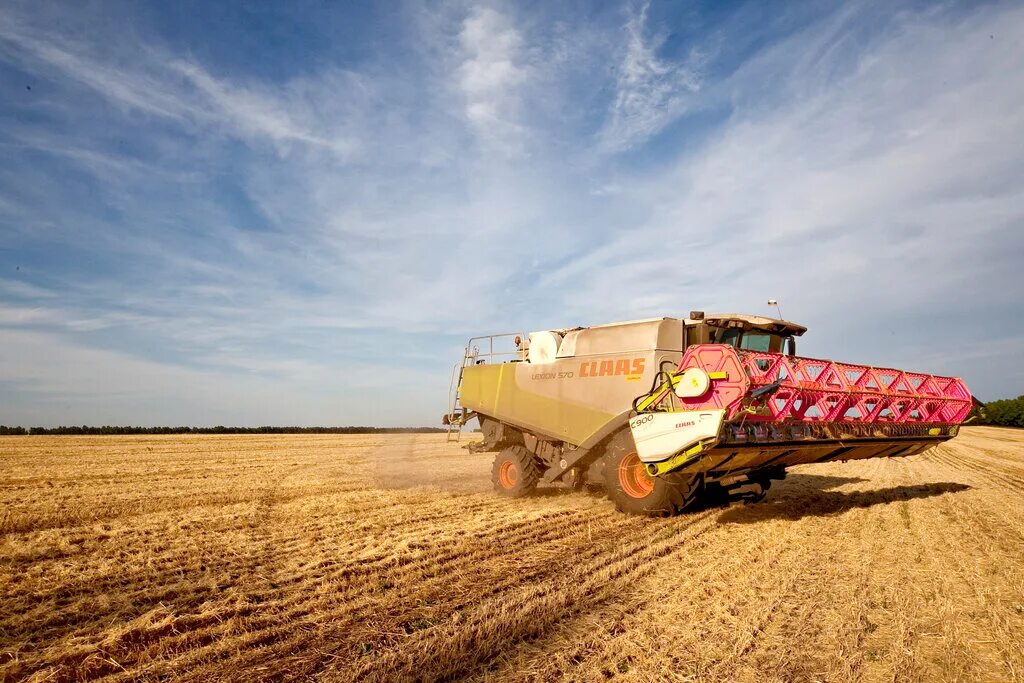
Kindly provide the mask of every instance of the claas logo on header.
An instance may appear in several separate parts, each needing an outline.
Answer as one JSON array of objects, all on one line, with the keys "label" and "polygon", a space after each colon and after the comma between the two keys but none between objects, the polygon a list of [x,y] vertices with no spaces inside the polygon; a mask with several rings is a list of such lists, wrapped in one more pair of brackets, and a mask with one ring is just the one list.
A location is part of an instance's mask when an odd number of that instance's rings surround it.
[{"label": "claas logo on header", "polygon": [[645,358],[626,359],[593,361],[585,361],[580,364],[578,377],[596,377],[626,375],[624,376],[638,376],[643,374],[645,365]]}]

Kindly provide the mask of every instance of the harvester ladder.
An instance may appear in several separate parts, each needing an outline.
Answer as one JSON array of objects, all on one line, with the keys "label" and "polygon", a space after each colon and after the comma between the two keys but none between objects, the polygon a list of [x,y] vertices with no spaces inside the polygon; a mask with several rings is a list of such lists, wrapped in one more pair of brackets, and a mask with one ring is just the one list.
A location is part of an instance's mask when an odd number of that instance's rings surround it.
[{"label": "harvester ladder", "polygon": [[[471,365],[490,362],[505,362],[511,359],[523,359],[525,352],[520,348],[521,340],[527,337],[522,333],[502,333],[470,338],[465,348],[462,360],[453,367],[450,383],[448,409],[445,421],[448,427],[447,441],[460,441],[462,427],[475,415],[460,403],[460,389],[464,368]],[[501,344],[495,349],[495,340],[509,341],[509,350],[501,350]],[[513,338],[515,349],[511,350]],[[486,343],[484,352],[480,347]]]},{"label": "harvester ladder", "polygon": [[452,371],[449,390],[449,406],[447,423],[447,441],[460,441],[462,427],[466,421],[466,410],[459,402],[459,388],[462,377],[462,371],[465,366],[465,359],[455,364]]}]

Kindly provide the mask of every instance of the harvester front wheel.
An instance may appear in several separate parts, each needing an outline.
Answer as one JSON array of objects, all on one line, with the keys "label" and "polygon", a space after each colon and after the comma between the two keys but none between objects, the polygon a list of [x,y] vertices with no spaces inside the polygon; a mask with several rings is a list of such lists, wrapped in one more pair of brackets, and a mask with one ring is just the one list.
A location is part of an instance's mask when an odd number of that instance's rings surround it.
[{"label": "harvester front wheel", "polygon": [[612,438],[606,449],[605,462],[605,487],[609,497],[622,512],[652,516],[667,516],[677,514],[695,501],[700,483],[699,477],[686,477],[675,475],[664,477],[655,477],[648,474],[643,463],[638,457],[631,434],[627,429]]},{"label": "harvester front wheel", "polygon": [[492,468],[492,482],[496,491],[502,495],[512,497],[520,497],[530,494],[536,487],[540,478],[540,470],[535,461],[532,454],[523,446],[511,446],[502,450],[496,455]]}]

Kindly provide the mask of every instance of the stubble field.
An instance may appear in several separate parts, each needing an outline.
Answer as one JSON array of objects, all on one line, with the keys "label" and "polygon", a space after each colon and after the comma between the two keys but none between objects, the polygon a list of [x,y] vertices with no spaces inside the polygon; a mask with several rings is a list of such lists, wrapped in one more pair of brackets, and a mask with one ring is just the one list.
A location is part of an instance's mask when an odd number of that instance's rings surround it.
[{"label": "stubble field", "polygon": [[600,494],[548,490],[526,500],[503,500],[490,492],[490,454],[473,455],[439,435],[339,436],[0,437],[0,680],[429,680],[464,677],[475,680],[720,680],[761,681],[1024,680],[1024,432],[979,427],[926,454],[902,460],[797,467],[761,504],[704,510],[673,519],[623,517]]}]

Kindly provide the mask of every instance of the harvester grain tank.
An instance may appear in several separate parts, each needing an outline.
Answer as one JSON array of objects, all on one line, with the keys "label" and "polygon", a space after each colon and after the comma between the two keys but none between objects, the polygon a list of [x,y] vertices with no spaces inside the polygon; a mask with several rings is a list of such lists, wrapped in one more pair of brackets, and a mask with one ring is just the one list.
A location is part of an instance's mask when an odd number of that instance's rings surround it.
[{"label": "harvester grain tank", "polygon": [[503,495],[525,496],[541,482],[602,485],[621,511],[645,514],[676,514],[705,497],[729,497],[754,502],[763,498],[772,480],[784,478],[787,467],[801,464],[917,454],[955,436],[972,407],[972,396],[961,379],[796,356],[796,341],[807,329],[789,321],[742,314],[705,314],[696,310],[686,318],[660,318],[592,326],[470,338],[461,362],[454,368],[450,407],[443,420],[456,433],[475,416],[484,436],[481,448],[496,452],[491,476],[496,490]]}]

